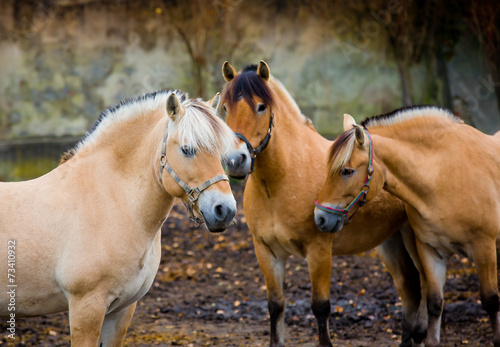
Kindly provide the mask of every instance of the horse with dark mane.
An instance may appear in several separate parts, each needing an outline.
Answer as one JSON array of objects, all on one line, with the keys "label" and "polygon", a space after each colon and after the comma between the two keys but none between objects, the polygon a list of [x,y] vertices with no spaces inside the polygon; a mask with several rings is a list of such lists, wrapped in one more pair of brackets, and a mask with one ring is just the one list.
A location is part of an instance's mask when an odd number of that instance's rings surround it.
[{"label": "horse with dark mane", "polygon": [[[415,232],[417,249],[421,260],[426,283],[426,299],[428,310],[428,330],[425,345],[433,347],[440,345],[440,326],[444,302],[443,295],[447,264],[451,255],[458,254],[471,258],[475,263],[480,284],[480,294],[483,307],[489,315],[493,332],[493,342],[496,347],[500,346],[500,313],[498,289],[497,255],[496,250],[499,242],[500,220],[500,140],[498,136],[489,136],[465,124],[449,111],[438,107],[428,106],[401,109],[388,114],[370,118],[357,125],[351,116],[345,114],[343,141],[334,143],[329,153],[328,176],[319,198],[318,207],[325,206],[331,210],[333,230],[341,228],[344,219],[340,211],[348,202],[348,198],[364,187],[367,177],[371,177],[370,190],[366,197],[368,206],[380,196],[388,192],[404,201],[410,224]],[[366,208],[362,206],[360,213]]]},{"label": "horse with dark mane", "polygon": [[[388,194],[382,194],[357,213],[348,226],[335,232],[328,228],[329,215],[314,214],[314,203],[326,178],[326,154],[332,143],[316,132],[309,119],[303,115],[294,100],[278,80],[271,75],[268,65],[261,61],[259,65],[248,66],[239,73],[227,62],[223,64],[223,75],[227,82],[222,92],[221,111],[227,123],[239,139],[237,148],[227,154],[227,167],[229,175],[235,178],[247,179],[244,195],[244,211],[248,226],[252,234],[257,257],[266,282],[268,304],[271,323],[270,346],[283,346],[285,342],[284,322],[285,298],[285,264],[291,254],[307,260],[311,280],[312,310],[317,319],[320,346],[331,346],[328,324],[331,309],[330,298],[330,281],[333,255],[357,254],[378,246],[379,253],[392,275],[403,302],[403,329],[402,346],[411,346],[412,337],[419,343],[423,338],[422,333],[425,329],[426,317],[425,306],[420,306],[421,291],[418,272],[402,239],[407,239],[410,251],[418,259],[414,250],[412,231],[408,229],[403,233],[397,231],[406,224],[407,218],[402,201]],[[319,230],[315,224],[315,218],[319,225]]]}]

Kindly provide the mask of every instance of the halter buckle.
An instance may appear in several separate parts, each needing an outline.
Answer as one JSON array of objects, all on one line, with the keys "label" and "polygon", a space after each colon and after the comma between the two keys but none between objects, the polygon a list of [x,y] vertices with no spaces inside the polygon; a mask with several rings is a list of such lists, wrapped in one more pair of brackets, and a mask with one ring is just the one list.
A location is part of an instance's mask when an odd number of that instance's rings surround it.
[{"label": "halter buckle", "polygon": [[192,189],[187,195],[189,200],[192,205],[197,201],[199,197],[201,192],[200,191],[196,189]]}]

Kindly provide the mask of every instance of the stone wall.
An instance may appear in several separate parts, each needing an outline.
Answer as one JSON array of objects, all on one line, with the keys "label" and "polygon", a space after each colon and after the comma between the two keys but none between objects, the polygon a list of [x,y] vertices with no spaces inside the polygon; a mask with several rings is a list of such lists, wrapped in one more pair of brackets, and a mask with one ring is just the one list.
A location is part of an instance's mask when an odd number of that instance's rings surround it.
[{"label": "stone wall", "polygon": [[[304,6],[288,6],[283,10],[277,9],[274,2],[245,2],[241,0],[195,1],[180,13],[169,1],[118,1],[69,0],[38,3],[7,0],[0,2],[0,140],[39,137],[79,136],[85,132],[103,109],[125,98],[160,88],[178,88],[189,92],[191,96],[210,97],[224,85],[220,70],[223,60],[229,60],[237,70],[262,59],[267,60],[273,74],[287,87],[305,114],[312,118],[320,133],[331,135],[341,132],[342,113],[350,113],[358,119],[389,111],[403,105],[397,64],[383,51],[381,30],[370,29],[367,42],[361,43],[341,37],[330,21],[318,18]],[[472,39],[464,39],[457,47],[453,59],[447,62],[456,110],[470,119],[481,130],[491,133],[500,128],[500,117],[489,74],[481,50]],[[434,75],[425,64],[411,68],[416,103],[439,103],[439,96],[429,101],[426,80]],[[365,28],[346,28],[355,32]],[[441,88],[438,80],[435,88]]]}]

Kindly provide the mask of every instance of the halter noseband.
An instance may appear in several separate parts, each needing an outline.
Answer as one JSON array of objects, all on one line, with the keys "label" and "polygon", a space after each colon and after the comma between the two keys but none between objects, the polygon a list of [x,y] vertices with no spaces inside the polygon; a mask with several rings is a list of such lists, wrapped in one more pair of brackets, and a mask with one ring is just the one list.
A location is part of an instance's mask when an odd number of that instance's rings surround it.
[{"label": "halter noseband", "polygon": [[366,197],[370,189],[370,185],[369,184],[372,177],[374,171],[373,164],[373,147],[371,138],[368,131],[364,128],[360,127],[368,137],[369,145],[369,161],[367,171],[367,175],[364,183],[359,194],[343,209],[335,208],[328,207],[320,204],[317,199],[315,202],[316,207],[321,210],[329,213],[341,215],[344,219],[345,224],[349,224],[350,218],[352,218],[357,211],[356,209],[349,219],[348,215],[351,209],[355,206],[358,201],[360,201],[360,207],[366,205]]},{"label": "halter noseband", "polygon": [[249,174],[253,173],[255,169],[255,159],[257,155],[258,154],[262,152],[267,146],[271,137],[272,126],[273,128],[274,126],[273,120],[274,116],[274,112],[273,114],[272,112],[269,121],[269,125],[267,133],[264,139],[258,147],[254,149],[253,147],[243,134],[236,132],[235,133],[236,137],[237,137],[243,141],[246,145],[251,157],[251,165],[250,169]]},{"label": "halter noseband", "polygon": [[190,220],[193,221],[195,227],[198,228],[205,221],[194,214],[194,206],[202,192],[209,187],[214,184],[222,180],[230,181],[226,175],[218,175],[206,181],[197,187],[192,188],[178,176],[167,162],[166,153],[166,147],[168,135],[168,124],[163,138],[162,153],[160,159],[160,181],[163,185],[162,175],[164,167],[167,171],[176,182],[180,186],[184,189],[188,197],[188,203],[183,202],[188,212]]}]

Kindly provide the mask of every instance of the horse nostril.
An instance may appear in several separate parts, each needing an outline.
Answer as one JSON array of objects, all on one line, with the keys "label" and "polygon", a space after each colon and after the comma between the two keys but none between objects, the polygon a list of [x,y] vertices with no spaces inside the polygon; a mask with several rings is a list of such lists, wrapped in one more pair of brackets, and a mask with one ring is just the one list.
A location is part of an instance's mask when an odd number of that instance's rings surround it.
[{"label": "horse nostril", "polygon": [[340,225],[342,222],[340,219],[338,220],[337,220],[333,228],[331,229],[336,231],[339,230],[340,226]]},{"label": "horse nostril", "polygon": [[214,214],[218,221],[226,220],[225,219],[228,213],[228,208],[221,204],[219,204],[214,207]]},{"label": "horse nostril", "polygon": [[240,167],[244,165],[246,161],[247,157],[246,154],[241,154],[238,159],[238,167]]},{"label": "horse nostril", "polygon": [[245,163],[247,158],[246,154],[239,154],[241,155],[234,156],[227,160],[227,166],[232,170],[236,170],[240,168]]},{"label": "horse nostril", "polygon": [[323,228],[324,225],[326,221],[325,218],[324,218],[320,216],[317,220],[317,224],[319,228]]}]

